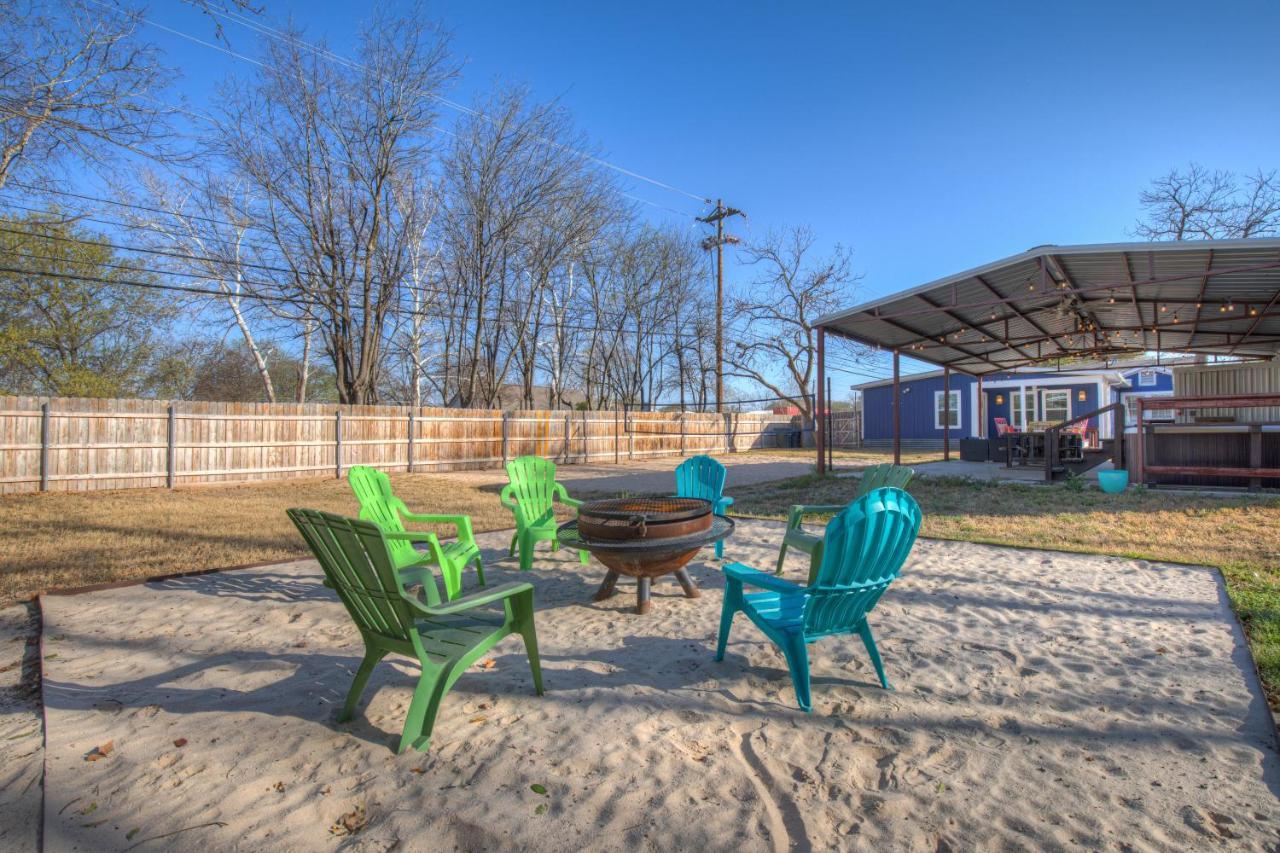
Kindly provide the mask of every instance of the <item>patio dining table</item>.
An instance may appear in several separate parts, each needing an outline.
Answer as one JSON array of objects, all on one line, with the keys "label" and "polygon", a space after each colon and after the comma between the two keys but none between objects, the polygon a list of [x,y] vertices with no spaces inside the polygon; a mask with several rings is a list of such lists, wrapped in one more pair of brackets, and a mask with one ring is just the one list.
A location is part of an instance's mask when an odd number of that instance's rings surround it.
[{"label": "patio dining table", "polygon": [[[1034,430],[1008,435],[1006,467],[1012,468],[1017,465],[1043,464],[1046,452],[1047,430]],[[1058,449],[1059,461],[1066,459],[1079,459],[1083,457],[1083,436],[1077,433],[1064,431],[1058,434]]]}]

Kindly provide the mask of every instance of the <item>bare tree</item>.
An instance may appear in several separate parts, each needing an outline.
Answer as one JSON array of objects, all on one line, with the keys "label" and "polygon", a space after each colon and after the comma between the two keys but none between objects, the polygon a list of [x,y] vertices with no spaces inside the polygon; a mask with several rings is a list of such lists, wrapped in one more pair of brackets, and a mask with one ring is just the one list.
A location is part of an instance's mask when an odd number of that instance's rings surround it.
[{"label": "bare tree", "polygon": [[814,320],[850,300],[850,288],[861,278],[851,273],[851,251],[837,245],[829,257],[810,259],[816,237],[808,227],[794,227],[784,231],[769,232],[760,242],[745,247],[741,253],[742,260],[761,269],[760,276],[741,294],[731,300],[731,312],[747,328],[747,336],[726,347],[725,355],[730,375],[754,381],[794,406],[808,422],[814,417],[812,390],[816,358],[816,335]]},{"label": "bare tree", "polygon": [[1262,236],[1280,231],[1280,183],[1274,171],[1267,173],[1259,170],[1241,180],[1234,173],[1224,170],[1210,170],[1193,162],[1185,170],[1175,169],[1154,181],[1138,197],[1144,212],[1134,231],[1135,235],[1150,240],[1224,239]]},{"label": "bare tree", "polygon": [[169,80],[155,47],[138,40],[139,14],[129,9],[105,10],[87,0],[69,0],[54,5],[40,0],[0,0],[0,188],[16,175],[33,181],[47,176],[63,157],[70,156],[89,162],[100,162],[121,150],[155,154],[166,133],[165,119],[169,111],[153,97]]},{"label": "bare tree", "polygon": [[524,88],[507,88],[482,101],[459,124],[445,161],[444,264],[450,283],[443,340],[443,371],[447,381],[446,402],[463,406],[497,404],[501,388],[515,368],[519,373],[529,396],[544,316],[545,292],[552,275],[564,267],[580,245],[593,239],[613,207],[614,186],[583,152],[588,143],[557,104],[533,104]]},{"label": "bare tree", "polygon": [[[266,403],[278,400],[264,348],[253,329],[250,314],[255,305],[251,297],[264,286],[261,280],[271,275],[264,264],[254,262],[262,257],[250,235],[252,225],[247,211],[252,207],[243,182],[203,170],[168,180],[150,169],[142,172],[138,180],[146,203],[128,208],[131,221],[136,225],[140,237],[167,254],[161,256],[168,266],[182,273],[200,276],[203,284],[211,283],[223,293],[220,301],[228,310],[254,365]],[[299,376],[299,387],[305,387],[305,376]]]},{"label": "bare tree", "polygon": [[356,61],[330,64],[296,36],[268,44],[261,72],[252,84],[226,86],[223,117],[216,131],[215,150],[251,191],[254,201],[254,220],[265,224],[282,261],[294,274],[277,286],[276,294],[293,302],[297,314],[311,317],[334,370],[341,403],[376,403],[391,319],[400,302],[406,252],[400,241],[411,239],[413,231],[397,223],[396,186],[428,182],[436,97],[455,72],[442,31],[418,15],[392,19],[379,15],[360,33]]}]

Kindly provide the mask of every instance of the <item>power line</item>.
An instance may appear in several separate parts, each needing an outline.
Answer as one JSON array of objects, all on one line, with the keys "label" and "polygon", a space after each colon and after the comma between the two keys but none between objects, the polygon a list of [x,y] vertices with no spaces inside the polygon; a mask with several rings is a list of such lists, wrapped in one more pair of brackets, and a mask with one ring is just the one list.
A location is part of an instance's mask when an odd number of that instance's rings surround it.
[{"label": "power line", "polygon": [[[370,72],[367,66],[273,27],[246,18],[228,10],[209,7],[211,13],[267,36],[308,50],[318,57],[352,68]],[[710,203],[709,198],[683,189],[624,167],[605,159],[541,136],[532,136],[538,142],[576,155],[581,158],[635,179],[703,203]],[[183,31],[157,22],[141,14],[137,20],[204,47],[210,48],[262,68],[269,68],[266,64],[257,59],[202,39]],[[428,94],[429,98],[454,110],[497,124],[496,120],[480,111],[440,95]],[[115,11],[119,10],[103,0],[89,0],[94,4]]]}]

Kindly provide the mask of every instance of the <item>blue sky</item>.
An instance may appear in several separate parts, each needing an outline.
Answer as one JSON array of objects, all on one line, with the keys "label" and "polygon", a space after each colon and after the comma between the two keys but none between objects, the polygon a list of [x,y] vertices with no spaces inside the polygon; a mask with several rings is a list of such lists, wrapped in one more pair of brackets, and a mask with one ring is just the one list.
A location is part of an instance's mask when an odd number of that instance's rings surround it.
[{"label": "blue sky", "polygon": [[[847,302],[853,304],[1041,244],[1127,240],[1138,211],[1137,195],[1149,180],[1189,161],[1240,171],[1280,166],[1274,143],[1280,136],[1280,63],[1275,59],[1274,36],[1280,29],[1280,4],[1259,2],[883,3],[703,3],[473,2],[450,0],[425,7],[454,33],[454,52],[467,63],[453,97],[464,100],[496,79],[527,83],[542,98],[560,97],[613,162],[698,194],[719,197],[750,212],[750,222],[734,229],[747,238],[789,223],[813,225],[824,249],[838,242],[854,248],[855,268],[865,276]],[[292,17],[343,54],[362,10],[335,0],[261,0],[268,23]],[[201,106],[224,74],[252,70],[241,62],[153,29],[185,75],[176,88]],[[152,7],[151,19],[211,39],[211,23],[171,0]],[[684,196],[632,181],[634,194],[691,214],[703,209]],[[228,25],[232,47],[253,54],[256,45],[247,31]],[[751,272],[731,267],[731,286],[746,286]],[[651,207],[654,218],[685,219]],[[860,378],[836,375],[838,387]]]}]

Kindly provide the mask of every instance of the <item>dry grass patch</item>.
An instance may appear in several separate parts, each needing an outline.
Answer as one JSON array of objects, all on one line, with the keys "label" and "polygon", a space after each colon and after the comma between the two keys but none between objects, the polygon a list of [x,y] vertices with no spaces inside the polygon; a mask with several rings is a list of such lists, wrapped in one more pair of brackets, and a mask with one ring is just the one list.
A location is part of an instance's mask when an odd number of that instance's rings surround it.
[{"label": "dry grass patch", "polygon": [[[883,463],[890,463],[894,462],[892,451],[872,448],[863,449],[834,449],[832,458],[838,467],[863,467]],[[743,451],[735,455],[762,455],[807,461],[811,464],[816,464],[816,452],[814,448],[780,449],[761,448]],[[943,457],[941,450],[930,450],[920,451],[904,450],[901,455],[901,464],[913,465],[931,462],[942,461]]]},{"label": "dry grass patch", "polygon": [[[1251,497],[1225,498],[1137,488],[1112,496],[1093,488],[971,481],[957,478],[923,478],[909,486],[925,512],[923,535],[945,539],[1110,555],[1217,567],[1225,577],[1232,606],[1245,628],[1273,708],[1280,709],[1280,499]],[[806,477],[734,490],[736,512],[768,518],[784,518],[791,503],[838,504],[851,500],[857,488],[857,479]]]},{"label": "dry grass patch", "polygon": [[[0,605],[28,598],[44,590],[153,577],[158,575],[305,557],[305,546],[285,514],[286,508],[302,506],[353,515],[359,510],[346,481],[334,479],[201,487],[175,490],[130,490],[0,496]],[[476,532],[513,526],[510,513],[499,504],[497,487],[468,485],[446,475],[392,475],[393,487],[412,509],[423,512],[457,512],[471,515]]]}]

